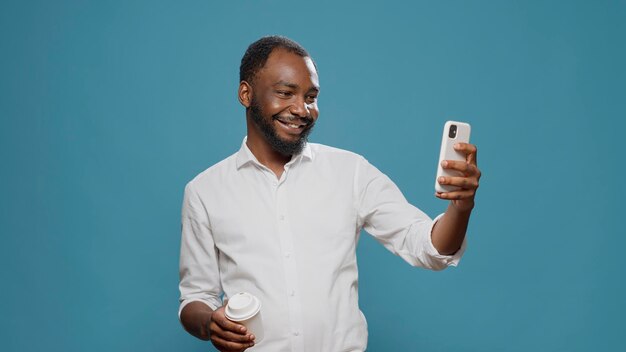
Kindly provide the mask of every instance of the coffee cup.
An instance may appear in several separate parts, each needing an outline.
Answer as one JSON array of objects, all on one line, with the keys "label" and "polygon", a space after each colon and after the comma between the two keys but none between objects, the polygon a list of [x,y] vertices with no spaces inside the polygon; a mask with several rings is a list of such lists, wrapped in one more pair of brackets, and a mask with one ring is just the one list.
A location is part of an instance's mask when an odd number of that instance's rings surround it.
[{"label": "coffee cup", "polygon": [[240,292],[231,297],[230,298],[225,309],[225,314],[228,319],[243,325],[247,328],[248,332],[255,336],[255,344],[261,341],[264,336],[263,324],[260,310],[261,304],[258,298],[251,294],[246,292]]}]

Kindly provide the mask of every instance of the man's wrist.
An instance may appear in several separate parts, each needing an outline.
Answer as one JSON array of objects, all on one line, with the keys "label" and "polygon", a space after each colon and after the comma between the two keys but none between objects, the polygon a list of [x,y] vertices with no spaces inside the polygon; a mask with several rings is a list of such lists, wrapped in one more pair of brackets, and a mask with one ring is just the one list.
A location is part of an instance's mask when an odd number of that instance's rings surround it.
[{"label": "man's wrist", "polygon": [[210,336],[209,331],[209,325],[214,311],[204,303],[197,301],[190,303],[184,307],[181,313],[181,321],[185,329],[191,334],[202,340],[208,340]]},{"label": "man's wrist", "polygon": [[475,203],[472,199],[472,201],[461,201],[464,202],[458,201],[452,201],[451,200],[449,208],[447,209],[452,211],[456,214],[453,215],[462,216],[469,216],[471,213],[475,205]]}]

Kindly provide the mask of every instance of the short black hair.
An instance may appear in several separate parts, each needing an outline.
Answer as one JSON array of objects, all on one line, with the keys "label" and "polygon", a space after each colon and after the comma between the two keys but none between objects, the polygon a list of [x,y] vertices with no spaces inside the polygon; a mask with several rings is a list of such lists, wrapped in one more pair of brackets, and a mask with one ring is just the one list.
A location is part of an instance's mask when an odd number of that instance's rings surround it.
[{"label": "short black hair", "polygon": [[275,49],[280,48],[296,54],[302,57],[310,57],[309,53],[298,43],[284,36],[272,35],[274,36],[266,36],[261,38],[250,45],[242,58],[240,66],[240,82],[245,81],[251,83],[257,73],[265,64],[269,56]]}]

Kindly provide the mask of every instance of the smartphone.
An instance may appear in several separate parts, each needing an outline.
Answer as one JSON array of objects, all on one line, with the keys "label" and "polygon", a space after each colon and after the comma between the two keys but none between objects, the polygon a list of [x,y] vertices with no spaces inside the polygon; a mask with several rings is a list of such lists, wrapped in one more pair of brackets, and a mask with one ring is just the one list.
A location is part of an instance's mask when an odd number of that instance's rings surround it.
[{"label": "smartphone", "polygon": [[435,183],[435,188],[437,192],[448,192],[458,190],[460,187],[449,185],[442,185],[437,182],[437,179],[441,176],[452,176],[454,177],[463,176],[461,172],[442,168],[441,164],[443,160],[449,160],[466,161],[466,154],[458,152],[452,147],[457,143],[461,142],[465,143],[469,143],[471,128],[468,123],[453,121],[447,121],[444,126],[440,152]]}]

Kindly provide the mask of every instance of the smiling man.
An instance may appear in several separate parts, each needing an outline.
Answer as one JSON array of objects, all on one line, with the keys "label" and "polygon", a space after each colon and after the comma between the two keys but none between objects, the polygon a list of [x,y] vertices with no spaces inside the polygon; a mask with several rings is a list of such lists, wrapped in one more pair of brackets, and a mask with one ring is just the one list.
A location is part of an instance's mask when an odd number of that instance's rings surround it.
[{"label": "smiling man", "polygon": [[[466,154],[466,162],[446,161],[443,167],[463,171],[463,177],[444,177],[438,182],[462,187],[457,191],[436,194],[438,198],[450,200],[447,211],[433,220],[409,203],[391,180],[359,155],[327,146],[308,142],[307,138],[319,116],[317,103],[320,87],[316,65],[303,47],[285,37],[272,36],[262,38],[249,46],[241,62],[238,98],[246,110],[247,134],[238,152],[204,171],[187,184],[183,203],[180,269],[180,319],[186,330],[198,338],[211,341],[220,351],[323,351],[365,351],[367,344],[367,323],[358,305],[358,279],[356,248],[360,232],[364,229],[391,251],[412,265],[435,270],[457,265],[465,247],[465,235],[480,175],[476,162],[476,147],[470,144],[457,144],[456,149]],[[241,291],[252,293],[260,299],[265,333],[263,340],[255,344],[255,336],[240,325],[225,318],[223,301]]]}]

